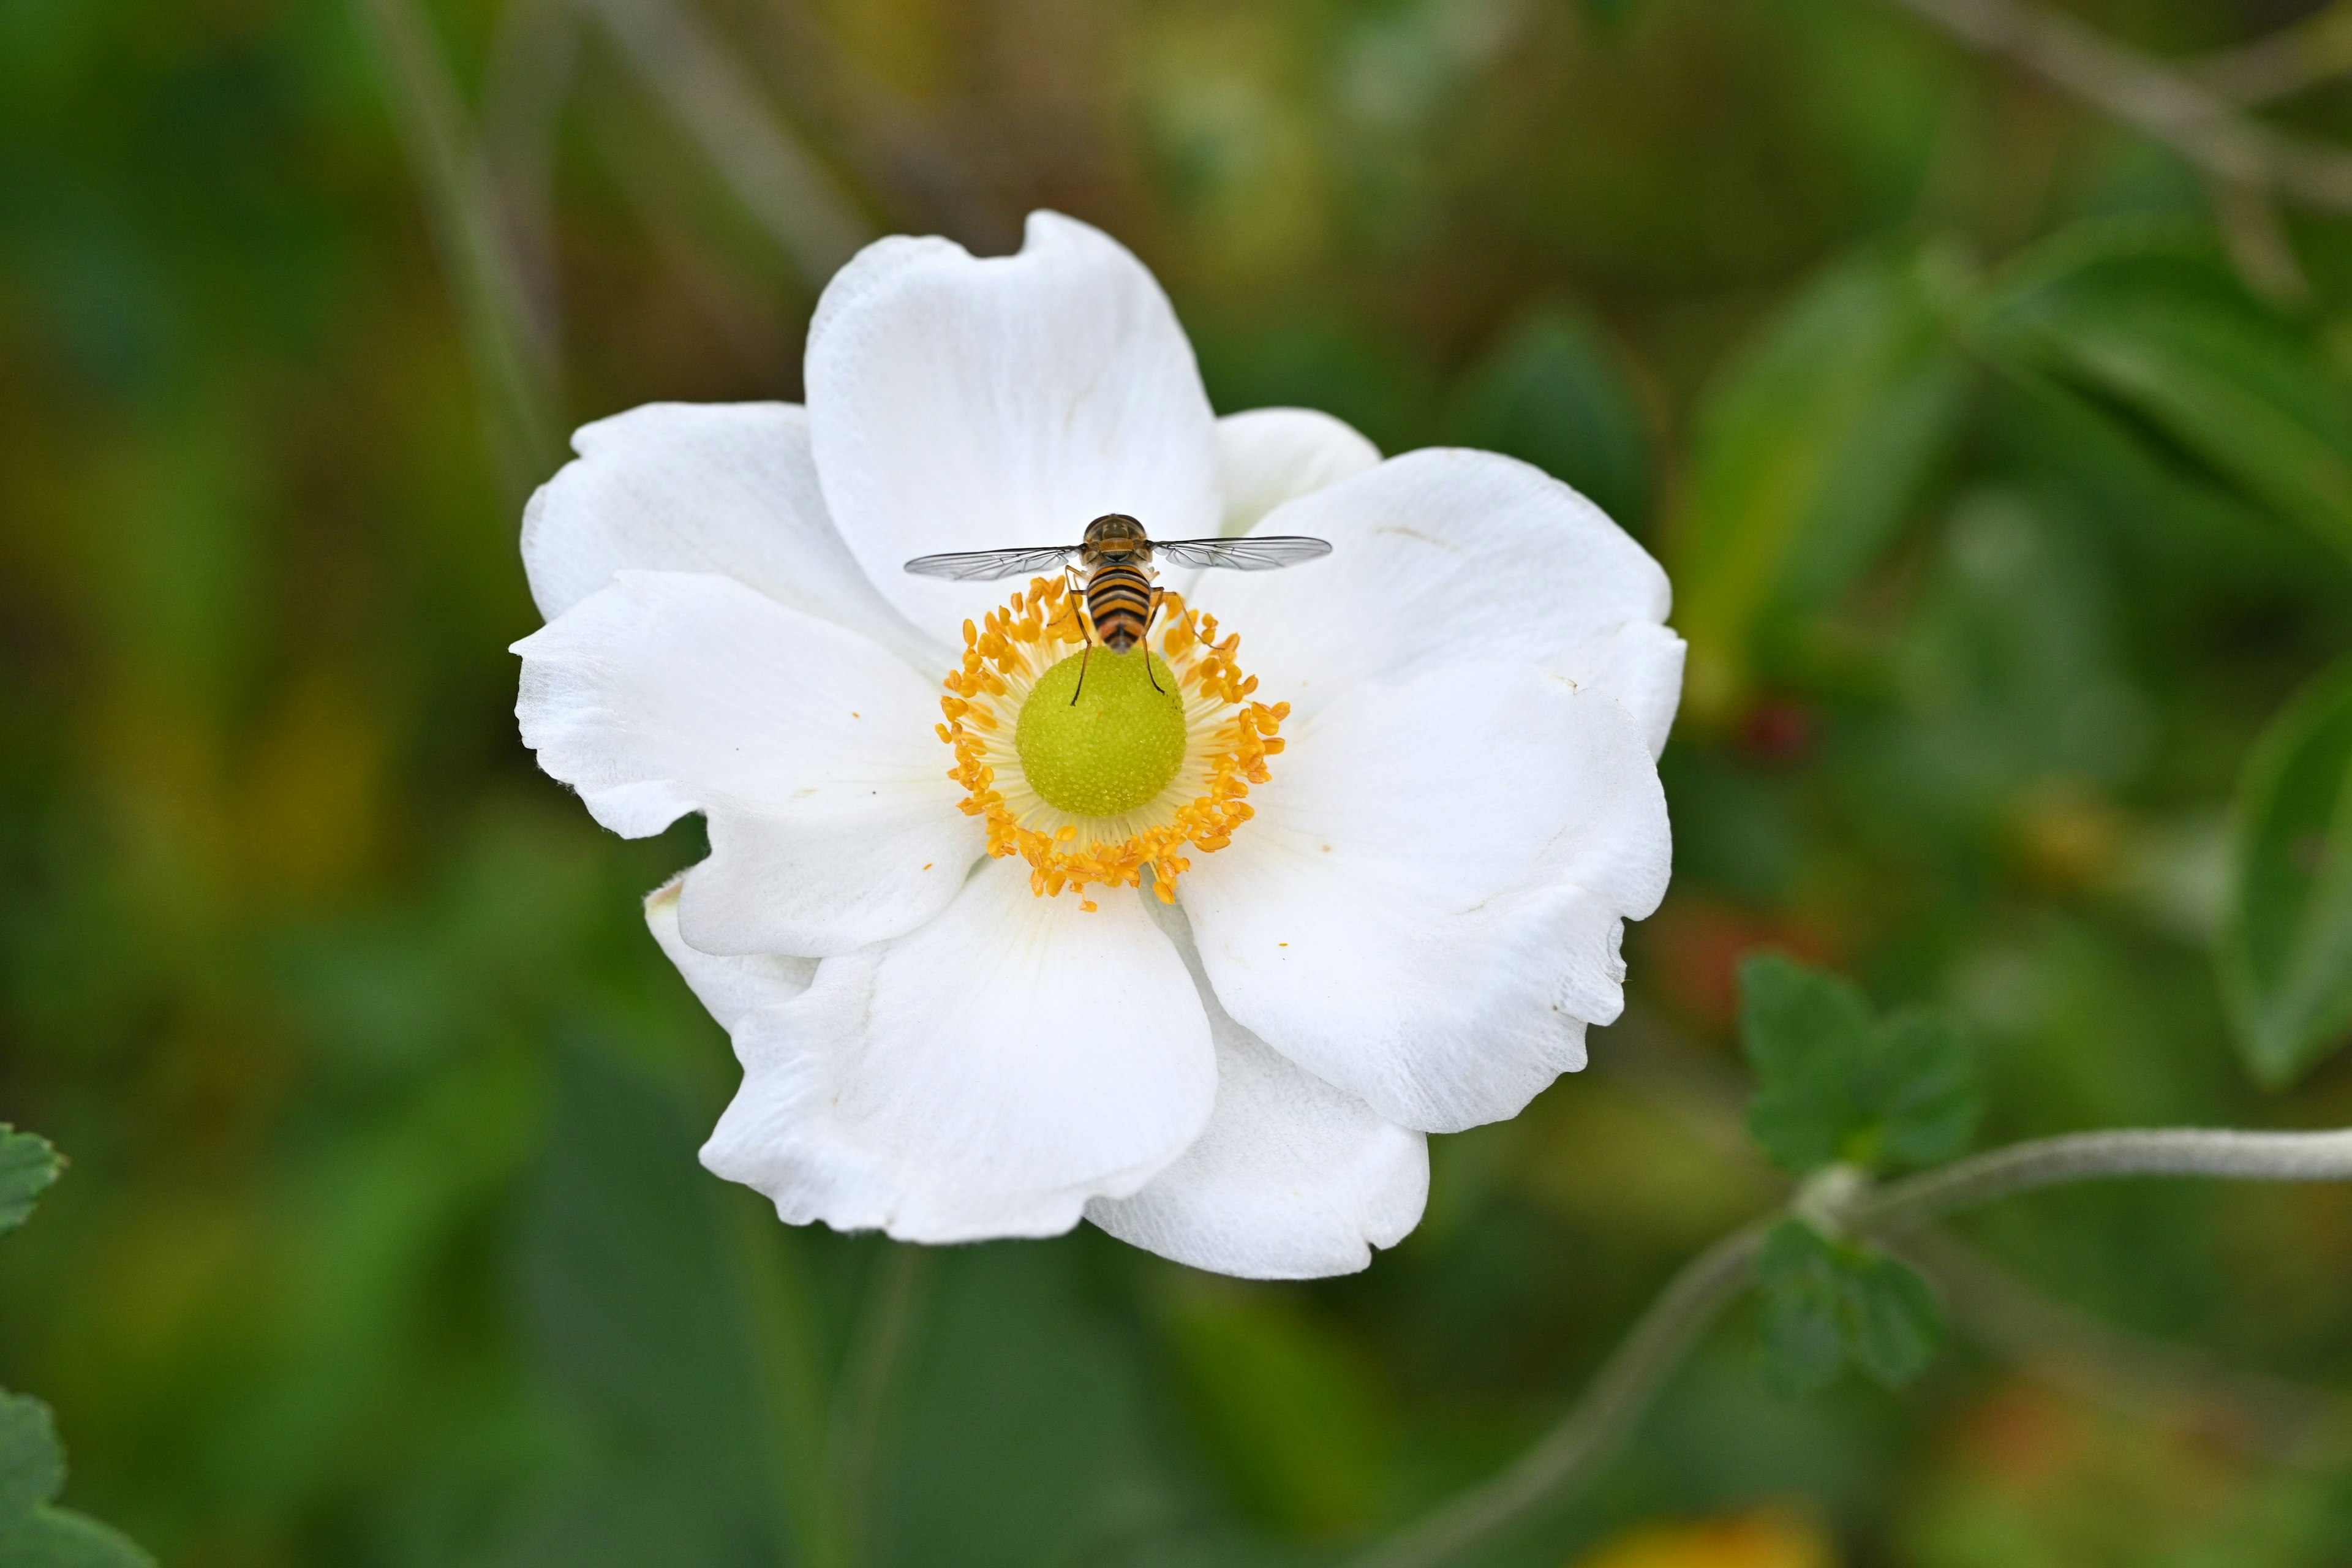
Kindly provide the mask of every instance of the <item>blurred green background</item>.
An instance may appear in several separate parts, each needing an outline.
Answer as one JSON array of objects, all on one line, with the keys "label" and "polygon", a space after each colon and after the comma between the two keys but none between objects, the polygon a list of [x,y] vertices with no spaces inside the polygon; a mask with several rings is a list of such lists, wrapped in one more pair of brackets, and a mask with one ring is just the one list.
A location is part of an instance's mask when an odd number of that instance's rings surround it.
[{"label": "blurred green background", "polygon": [[[66,1501],[123,1527],[173,1568],[749,1568],[823,1559],[823,1444],[880,1300],[911,1303],[908,1370],[876,1435],[869,1561],[896,1568],[1328,1563],[1495,1468],[1547,1425],[1677,1261],[1780,1192],[1742,1134],[1731,974],[1743,951],[1772,943],[1968,1019],[1992,1095],[1986,1141],[2148,1121],[2318,1126],[2352,1121],[2340,996],[2248,1018],[2270,939],[2231,921],[2231,809],[2266,724],[2352,643],[2352,225],[2273,205],[1875,0],[0,0],[0,1116],[53,1138],[73,1166],[0,1260],[0,1381],[55,1405],[74,1465]],[[1220,410],[1295,402],[1340,413],[1391,451],[1450,441],[1514,451],[1582,486],[1670,564],[1694,658],[1685,718],[1664,764],[1679,846],[1673,894],[1629,939],[1629,1016],[1518,1121],[1437,1142],[1429,1218],[1360,1278],[1279,1287],[1200,1277],[1087,1233],[900,1259],[875,1240],[789,1230],[691,1157],[735,1079],[726,1044],[645,934],[637,898],[700,852],[693,826],[635,845],[602,834],[519,746],[508,643],[536,626],[514,549],[520,502],[572,425],[651,399],[793,398],[814,282],[865,235],[911,229],[1003,251],[1034,205],[1084,216],[1137,248],[1174,295]],[[1958,1342],[1917,1388],[1781,1400],[1759,1380],[1751,1316],[1710,1336],[1601,1485],[1478,1560],[1601,1568],[2314,1568],[2352,1561],[2352,1194],[2143,1184],[2018,1200],[1967,1225],[1942,1262]],[[2136,49],[2194,62],[2305,16],[2296,0],[2097,0],[2077,13]],[[2352,137],[2352,91],[2322,81],[2263,111],[2299,135]],[[2290,870],[2330,842],[2317,807],[2281,830]]]}]

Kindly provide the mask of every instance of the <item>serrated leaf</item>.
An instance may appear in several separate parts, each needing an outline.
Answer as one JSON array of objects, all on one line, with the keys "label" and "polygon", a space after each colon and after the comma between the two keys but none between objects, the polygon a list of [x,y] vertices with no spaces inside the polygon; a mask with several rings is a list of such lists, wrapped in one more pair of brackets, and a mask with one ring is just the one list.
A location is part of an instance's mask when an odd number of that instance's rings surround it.
[{"label": "serrated leaf", "polygon": [[43,1138],[0,1124],[0,1236],[22,1225],[41,1195],[56,1179],[63,1163],[53,1146]]},{"label": "serrated leaf", "polygon": [[80,1513],[43,1506],[0,1536],[0,1563],[10,1568],[153,1568],[153,1559],[123,1534]]},{"label": "serrated leaf", "polygon": [[1594,325],[1578,312],[1550,305],[1531,312],[1515,324],[1488,356],[1466,375],[1454,400],[1449,433],[1465,446],[1499,451],[1534,464],[1578,489],[1622,526],[1639,531],[1648,511],[1652,485],[1652,448],[1647,419],[1620,357]]},{"label": "serrated leaf", "polygon": [[0,1531],[5,1531],[58,1495],[65,1482],[65,1461],[49,1408],[38,1399],[25,1395],[0,1394]]},{"label": "serrated leaf", "polygon": [[1842,1300],[1849,1355],[1860,1371],[1889,1388],[1909,1383],[1930,1364],[1945,1333],[1941,1305],[1927,1280],[1904,1262],[1874,1251],[1843,1248]]},{"label": "serrated leaf", "polygon": [[1777,1392],[1792,1396],[1812,1392],[1832,1382],[1846,1362],[1845,1336],[1839,1317],[1838,1263],[1829,1242],[1809,1225],[1794,1219],[1782,1222],[1769,1234],[1757,1260],[1757,1276],[1762,1293],[1762,1338],[1766,1380]]},{"label": "serrated leaf", "polygon": [[1760,642],[1775,620],[1826,604],[1876,558],[1917,501],[1957,436],[1968,374],[1950,341],[1934,252],[1866,257],[1836,268],[1802,293],[1708,389],[1696,416],[1692,476],[1674,535],[1678,626],[1691,644],[1686,704],[1701,717],[1734,710],[1750,687]]},{"label": "serrated leaf", "polygon": [[1989,293],[1974,325],[1973,340],[1993,358],[2026,375],[2050,376],[2169,442],[2234,488],[2352,557],[2352,410],[2307,333],[2264,307],[2245,290],[2208,234],[2189,225],[2135,220],[2086,224],[2042,244],[2010,268]]},{"label": "serrated leaf", "polygon": [[1874,1109],[1878,1130],[1875,1163],[1887,1166],[1923,1166],[1952,1159],[1968,1146],[1981,1111],[1981,1100],[1975,1059],[1957,1025],[1948,1016],[1926,1009],[1906,1009],[1888,1017],[1877,1029],[1867,1087],[1859,1099]]},{"label": "serrated leaf", "polygon": [[1865,1057],[1874,1021],[1867,1003],[1854,987],[1769,952],[1748,959],[1741,968],[1743,1043],[1759,1084],[1748,1115],[1750,1130],[1775,1163],[1801,1175],[1838,1160],[1861,1117],[1848,1085],[1853,1064]]},{"label": "serrated leaf", "polygon": [[1956,1026],[1942,1015],[1909,1009],[1880,1022],[1857,989],[1833,977],[1766,952],[1742,965],[1743,1042],[1759,1084],[1748,1115],[1750,1130],[1774,1163],[1799,1175],[1839,1161],[1870,1168],[1920,1165],[1949,1158],[1966,1146],[1980,1106],[1973,1058]]},{"label": "serrated leaf", "polygon": [[2225,924],[2217,957],[2242,1058],[2257,1082],[2283,1088],[2336,1050],[2352,1030],[2352,664],[2321,676],[2275,717],[2257,745],[2238,792]]},{"label": "serrated leaf", "polygon": [[1906,1265],[1869,1247],[1829,1238],[1802,1219],[1790,1219],[1773,1227],[1758,1256],[1757,1279],[1763,1296],[1762,1336],[1767,1380],[1780,1392],[1800,1395],[1825,1386],[1849,1363],[1887,1387],[1908,1383],[1929,1364],[1943,1338],[1944,1325],[1940,1305],[1928,1283]]}]

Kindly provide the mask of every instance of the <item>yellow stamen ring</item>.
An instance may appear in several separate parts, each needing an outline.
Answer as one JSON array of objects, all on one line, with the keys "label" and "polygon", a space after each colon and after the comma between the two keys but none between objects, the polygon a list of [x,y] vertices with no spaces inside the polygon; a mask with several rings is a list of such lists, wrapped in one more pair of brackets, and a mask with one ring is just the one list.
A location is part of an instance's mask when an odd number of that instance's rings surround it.
[{"label": "yellow stamen ring", "polygon": [[1208,854],[1223,848],[1254,811],[1245,799],[1250,785],[1268,780],[1266,760],[1285,748],[1277,731],[1290,706],[1253,700],[1258,682],[1236,663],[1238,635],[1219,636],[1215,618],[1188,608],[1174,592],[1164,596],[1158,648],[1181,696],[1186,738],[1184,757],[1173,778],[1154,800],[1113,817],[1077,816],[1048,803],[1027,783],[1014,742],[1018,715],[1039,679],[1085,643],[1079,603],[1062,578],[1039,578],[978,626],[967,620],[961,667],[947,675],[938,734],[956,753],[950,775],[967,789],[961,811],[985,817],[992,857],[1023,856],[1032,865],[1031,887],[1039,897],[1076,892],[1087,910],[1097,907],[1084,896],[1087,886],[1138,887],[1148,866],[1158,898],[1172,904],[1177,878],[1192,865],[1187,850]]}]

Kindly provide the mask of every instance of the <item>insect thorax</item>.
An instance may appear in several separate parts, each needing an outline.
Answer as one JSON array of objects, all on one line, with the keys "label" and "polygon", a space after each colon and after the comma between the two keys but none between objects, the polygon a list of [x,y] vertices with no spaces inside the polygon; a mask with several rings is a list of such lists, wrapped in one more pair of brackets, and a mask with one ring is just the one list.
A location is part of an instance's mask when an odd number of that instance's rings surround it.
[{"label": "insect thorax", "polygon": [[1083,537],[1082,552],[1088,560],[1107,555],[1116,558],[1137,554],[1148,549],[1148,537],[1142,524],[1130,515],[1112,513],[1100,516],[1088,524]]}]

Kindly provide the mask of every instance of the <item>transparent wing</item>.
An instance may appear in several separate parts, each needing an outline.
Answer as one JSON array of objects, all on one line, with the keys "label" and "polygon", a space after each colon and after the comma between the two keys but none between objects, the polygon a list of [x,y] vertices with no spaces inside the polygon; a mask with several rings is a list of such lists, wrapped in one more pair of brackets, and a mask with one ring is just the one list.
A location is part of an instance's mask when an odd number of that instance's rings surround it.
[{"label": "transparent wing", "polygon": [[1267,536],[1151,542],[1151,548],[1156,563],[1192,567],[1260,571],[1280,568],[1328,554],[1333,547],[1323,540],[1299,536]]},{"label": "transparent wing", "polygon": [[986,581],[1063,570],[1077,552],[1076,546],[1028,547],[927,555],[906,562],[904,570],[911,574],[961,581]]}]

